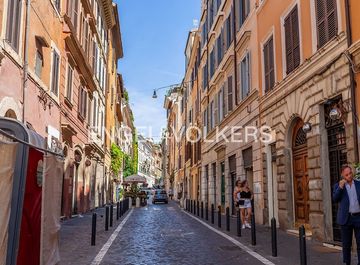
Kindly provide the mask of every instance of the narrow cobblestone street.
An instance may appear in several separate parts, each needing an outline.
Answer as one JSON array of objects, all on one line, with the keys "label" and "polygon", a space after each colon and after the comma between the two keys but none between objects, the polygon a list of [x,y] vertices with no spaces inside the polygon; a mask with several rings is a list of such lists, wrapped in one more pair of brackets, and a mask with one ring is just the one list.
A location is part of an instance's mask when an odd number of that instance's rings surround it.
[{"label": "narrow cobblestone street", "polygon": [[[62,224],[61,237],[61,264],[65,265],[76,264],[128,265],[155,264],[173,265],[182,264],[206,264],[210,265],[245,264],[253,265],[264,264],[299,264],[298,245],[298,239],[279,230],[279,257],[275,258],[271,257],[269,229],[259,226],[257,235],[258,243],[256,247],[250,247],[250,230],[243,230],[243,235],[240,239],[235,237],[235,221],[233,217],[231,224],[232,230],[226,233],[224,227],[219,234],[210,229],[216,229],[217,223],[211,226],[209,221],[204,225],[201,220],[181,210],[178,204],[172,201],[168,204],[150,204],[146,207],[132,209],[117,222],[114,214],[114,226],[108,231],[104,231],[104,209],[98,209],[97,238],[96,246],[90,247],[91,215],[86,215],[82,217],[66,221]],[[331,264],[340,264],[340,255],[338,251],[322,247],[320,244],[308,240],[308,252],[311,259],[308,264],[329,264],[329,260],[333,260]],[[229,238],[235,239],[242,247],[231,242]],[[111,245],[109,243],[109,238],[116,236]],[[118,231],[121,224],[125,225]],[[123,218],[128,218],[125,223]]]}]

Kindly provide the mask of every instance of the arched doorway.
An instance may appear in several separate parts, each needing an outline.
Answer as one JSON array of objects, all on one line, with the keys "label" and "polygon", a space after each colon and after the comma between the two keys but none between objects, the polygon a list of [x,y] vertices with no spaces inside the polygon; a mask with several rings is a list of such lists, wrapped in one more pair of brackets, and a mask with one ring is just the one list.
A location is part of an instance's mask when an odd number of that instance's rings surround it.
[{"label": "arched doorway", "polygon": [[14,119],[18,119],[17,118],[15,111],[11,109],[10,109],[6,111],[5,116],[5,117]]},{"label": "arched doorway", "polygon": [[309,188],[308,165],[308,160],[307,139],[306,134],[303,129],[303,121],[299,120],[294,127],[293,132],[292,144],[293,158],[293,179],[294,195],[295,217],[295,226],[309,223]]}]

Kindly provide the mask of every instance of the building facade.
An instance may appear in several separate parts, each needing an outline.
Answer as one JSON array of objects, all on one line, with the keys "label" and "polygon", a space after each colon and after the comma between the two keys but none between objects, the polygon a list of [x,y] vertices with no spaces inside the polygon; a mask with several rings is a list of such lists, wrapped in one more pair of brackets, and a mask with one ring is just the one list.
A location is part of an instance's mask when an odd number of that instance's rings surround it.
[{"label": "building facade", "polygon": [[[247,179],[254,194],[256,222],[268,224],[274,216],[282,229],[295,230],[304,224],[316,239],[330,241],[341,241],[339,227],[335,224],[336,207],[331,198],[332,187],[339,180],[341,164],[358,162],[358,128],[357,115],[359,103],[357,84],[359,80],[359,23],[356,19],[357,1],[290,0],[286,1],[256,0],[203,0],[199,30],[191,31],[186,46],[186,71],[183,84],[176,94],[170,93],[165,102],[165,107],[168,111],[168,127],[176,127],[167,139],[167,155],[169,180],[182,187],[184,198],[203,201],[207,205],[221,206],[222,212],[227,206],[234,215],[233,192],[235,181]],[[195,133],[201,134],[201,168],[196,169],[189,161],[188,140],[175,139],[176,133],[192,125],[200,128]],[[184,149],[185,161],[180,158]],[[197,108],[196,99],[201,103]],[[179,112],[175,105],[181,106]],[[185,118],[181,110],[186,112]]]}]

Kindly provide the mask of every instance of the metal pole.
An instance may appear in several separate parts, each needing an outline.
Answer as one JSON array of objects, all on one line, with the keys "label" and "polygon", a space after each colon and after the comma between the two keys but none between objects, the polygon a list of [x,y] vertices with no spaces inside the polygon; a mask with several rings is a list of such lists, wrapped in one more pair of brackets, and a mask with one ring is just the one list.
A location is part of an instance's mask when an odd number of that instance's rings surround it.
[{"label": "metal pole", "polygon": [[123,213],[123,201],[120,201],[120,206],[119,204],[120,210],[119,209],[120,214],[119,212],[120,219],[122,217]]},{"label": "metal pole", "polygon": [[255,220],[255,216],[256,215],[252,214],[251,219],[251,243],[254,247],[256,244],[256,233]]},{"label": "metal pole", "polygon": [[206,203],[206,204],[205,208],[206,206],[205,213],[205,220],[208,221],[208,203]]},{"label": "metal pole", "polygon": [[93,213],[92,218],[92,224],[91,239],[91,246],[95,246],[96,242],[96,224],[97,214],[95,213]]},{"label": "metal pole", "polygon": [[192,201],[192,200],[190,200],[190,213],[192,213],[192,209],[193,207],[191,206],[193,206]]},{"label": "metal pole", "polygon": [[204,204],[205,203],[201,202],[201,218],[204,218]]},{"label": "metal pole", "polygon": [[240,211],[242,210],[238,209],[237,212],[237,236],[240,237],[241,237],[241,215]]},{"label": "metal pole", "polygon": [[214,204],[211,204],[211,223],[214,224],[214,213],[215,209],[214,208]]},{"label": "metal pole", "polygon": [[200,204],[198,200],[197,202],[197,215],[199,218],[200,214]]},{"label": "metal pole", "polygon": [[218,227],[221,228],[221,206],[218,206]]},{"label": "metal pole", "polygon": [[300,248],[300,264],[303,265],[307,265],[307,261],[306,246],[306,235],[305,228],[303,225],[299,228],[299,232]]},{"label": "metal pole", "polygon": [[230,210],[228,206],[226,209],[226,230],[229,231],[230,231]]},{"label": "metal pole", "polygon": [[116,219],[119,220],[119,200],[116,205]]},{"label": "metal pole", "polygon": [[108,231],[109,227],[109,206],[106,206],[105,209],[106,213],[105,211],[105,231]]},{"label": "metal pole", "polygon": [[113,225],[113,205],[111,202],[110,207],[110,227],[114,226]]},{"label": "metal pole", "polygon": [[277,219],[273,218],[271,220],[271,229],[272,245],[272,255],[273,257],[277,257],[277,233],[276,228],[277,230],[276,224],[276,220]]}]

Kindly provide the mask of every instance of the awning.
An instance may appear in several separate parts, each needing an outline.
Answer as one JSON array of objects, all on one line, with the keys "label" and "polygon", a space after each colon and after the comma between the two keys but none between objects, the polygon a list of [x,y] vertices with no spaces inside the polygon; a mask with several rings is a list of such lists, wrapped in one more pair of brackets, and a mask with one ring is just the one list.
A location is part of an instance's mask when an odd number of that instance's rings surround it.
[{"label": "awning", "polygon": [[132,184],[141,183],[145,183],[147,182],[145,177],[143,176],[142,176],[135,174],[136,175],[132,175],[125,178],[122,184]]}]

